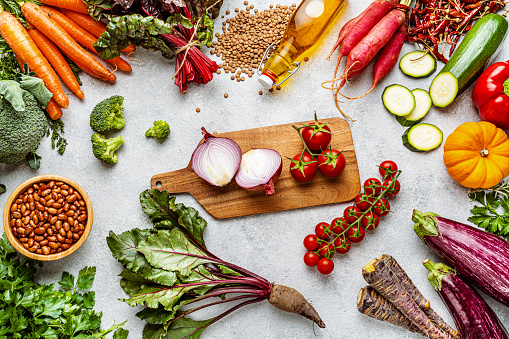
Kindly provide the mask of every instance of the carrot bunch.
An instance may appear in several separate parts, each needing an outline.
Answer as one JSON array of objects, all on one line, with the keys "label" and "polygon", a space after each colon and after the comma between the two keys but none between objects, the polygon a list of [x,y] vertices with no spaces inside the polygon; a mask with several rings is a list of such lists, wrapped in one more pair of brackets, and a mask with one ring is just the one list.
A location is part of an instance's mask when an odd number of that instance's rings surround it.
[{"label": "carrot bunch", "polygon": [[[21,66],[26,63],[35,74],[44,81],[45,86],[54,94],[46,109],[51,119],[59,119],[62,114],[61,108],[68,108],[69,101],[63,90],[60,80],[80,99],[84,99],[84,95],[72,70],[62,54],[64,54],[85,72],[104,81],[115,82],[116,76],[88,52],[84,48],[88,49],[93,53],[97,54],[93,45],[97,38],[107,28],[104,24],[94,21],[88,14],[86,4],[81,0],[44,0],[43,3],[61,7],[63,12],[47,5],[39,6],[29,2],[21,3],[21,11],[29,27],[28,31],[13,14],[0,8],[0,34],[15,53]],[[130,72],[132,67],[123,59],[118,57],[106,61],[123,71]],[[134,46],[125,49],[129,52],[134,51]],[[81,17],[75,21],[69,17]]]}]

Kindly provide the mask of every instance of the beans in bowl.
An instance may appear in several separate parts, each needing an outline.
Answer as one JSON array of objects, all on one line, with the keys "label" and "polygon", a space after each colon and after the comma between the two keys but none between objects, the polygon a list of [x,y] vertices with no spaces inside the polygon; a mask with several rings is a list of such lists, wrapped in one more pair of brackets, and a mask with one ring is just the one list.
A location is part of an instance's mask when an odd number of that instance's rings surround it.
[{"label": "beans in bowl", "polygon": [[68,249],[79,240],[85,229],[87,219],[86,204],[79,192],[62,181],[36,182],[23,193],[19,195],[12,205],[10,211],[10,225],[13,235],[18,238],[24,248],[32,253],[46,255],[61,252]]}]

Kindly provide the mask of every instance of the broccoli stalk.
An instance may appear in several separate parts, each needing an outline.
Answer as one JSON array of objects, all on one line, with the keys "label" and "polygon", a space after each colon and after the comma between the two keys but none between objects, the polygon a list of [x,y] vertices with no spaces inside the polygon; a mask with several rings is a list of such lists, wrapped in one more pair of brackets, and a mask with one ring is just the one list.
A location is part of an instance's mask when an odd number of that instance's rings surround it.
[{"label": "broccoli stalk", "polygon": [[124,98],[121,96],[115,95],[100,102],[96,105],[91,113],[90,118],[90,125],[93,130],[99,133],[111,130],[117,130],[123,128],[126,122],[124,118],[122,113],[123,109],[123,102]]},{"label": "broccoli stalk", "polygon": [[168,123],[165,121],[160,120],[154,122],[154,126],[148,129],[145,134],[146,137],[155,137],[158,141],[162,142],[167,138],[170,133],[170,129]]},{"label": "broccoli stalk", "polygon": [[91,139],[93,151],[94,156],[110,166],[118,162],[118,158],[116,152],[124,142],[124,137],[120,136],[108,139],[102,134],[97,133],[92,135]]}]

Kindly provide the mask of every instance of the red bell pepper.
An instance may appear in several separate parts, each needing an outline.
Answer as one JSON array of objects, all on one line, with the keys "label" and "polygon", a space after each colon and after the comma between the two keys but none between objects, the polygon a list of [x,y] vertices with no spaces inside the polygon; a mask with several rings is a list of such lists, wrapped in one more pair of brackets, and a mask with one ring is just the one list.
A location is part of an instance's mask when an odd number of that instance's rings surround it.
[{"label": "red bell pepper", "polygon": [[497,62],[487,68],[480,76],[474,88],[472,96],[473,104],[478,108],[480,120],[491,122],[498,127],[505,130],[509,130],[509,61],[505,62]]}]

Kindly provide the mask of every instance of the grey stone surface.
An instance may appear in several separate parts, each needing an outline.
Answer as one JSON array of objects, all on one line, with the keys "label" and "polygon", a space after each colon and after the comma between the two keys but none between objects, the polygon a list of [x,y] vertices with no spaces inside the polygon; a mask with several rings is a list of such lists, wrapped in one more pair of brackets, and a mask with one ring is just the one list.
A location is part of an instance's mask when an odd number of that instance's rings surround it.
[{"label": "grey stone surface", "polygon": [[[96,309],[103,312],[103,328],[126,319],[131,338],[140,338],[144,323],[134,316],[142,308],[133,308],[117,299],[126,297],[119,285],[121,266],[110,254],[105,239],[110,229],[117,233],[136,227],[146,228],[152,225],[140,208],[138,195],[149,187],[151,175],[184,168],[201,136],[200,129],[204,125],[208,130],[229,131],[307,120],[316,112],[321,119],[338,116],[330,91],[321,88],[320,83],[332,76],[336,60],[325,60],[341,26],[364,9],[370,1],[349,1],[339,20],[311,58],[281,91],[259,95],[261,88],[253,76],[238,84],[223,73],[206,86],[190,86],[187,95],[181,95],[172,80],[174,63],[164,59],[157,53],[140,49],[132,55],[133,74],[128,75],[117,72],[117,84],[107,84],[86,75],[82,76],[85,100],[81,101],[69,92],[70,109],[65,110],[63,119],[69,144],[63,157],[51,150],[48,138],[42,141],[39,152],[43,158],[40,170],[34,172],[25,163],[14,166],[0,165],[0,183],[6,184],[8,192],[0,196],[0,206],[4,206],[9,194],[23,181],[40,174],[59,174],[75,180],[88,192],[94,208],[94,225],[89,238],[78,251],[63,259],[45,264],[38,275],[40,282],[56,282],[64,270],[75,274],[85,265],[98,266],[93,288],[96,292]],[[414,208],[434,212],[465,223],[473,204],[468,200],[467,191],[450,178],[443,164],[441,147],[429,153],[412,153],[402,146],[401,137],[404,130],[384,108],[380,98],[386,85],[397,83],[411,88],[429,88],[432,78],[417,80],[405,77],[396,66],[370,95],[360,100],[341,104],[342,108],[357,121],[350,123],[362,181],[378,174],[377,164],[386,159],[395,160],[402,170],[401,192],[391,203],[393,213],[383,218],[378,229],[369,233],[363,242],[354,246],[348,254],[334,257],[335,271],[327,277],[304,265],[302,240],[320,220],[328,222],[343,213],[346,203],[216,221],[189,195],[179,195],[177,201],[196,208],[209,223],[204,235],[209,249],[218,256],[253,271],[270,280],[296,288],[313,304],[327,325],[326,329],[320,329],[304,318],[282,312],[264,302],[238,310],[205,331],[201,338],[416,338],[420,336],[364,316],[356,311],[357,291],[365,285],[360,270],[368,261],[386,252],[394,256],[437,311],[452,325],[452,319],[427,280],[421,261],[426,258],[441,261],[414,234],[411,213]],[[119,132],[127,140],[118,153],[119,162],[110,168],[93,157],[90,141],[89,113],[98,101],[115,94],[124,96],[127,125]],[[447,109],[432,108],[425,121],[440,126],[446,138],[461,123],[479,120],[471,101],[472,86]],[[158,119],[168,120],[172,131],[168,140],[162,143],[143,137],[146,130]],[[363,93],[372,86],[372,69],[371,65],[365,73],[345,88],[345,94],[353,96]],[[486,299],[504,324],[509,327],[509,310],[486,296]],[[221,13],[244,7],[241,0],[225,0]],[[496,61],[509,59],[507,41]],[[258,9],[268,8],[269,1],[251,1]],[[417,48],[408,43],[403,46],[402,55]],[[216,20],[216,32],[221,28],[221,17]],[[205,319],[212,313],[202,312],[198,318]]]}]

